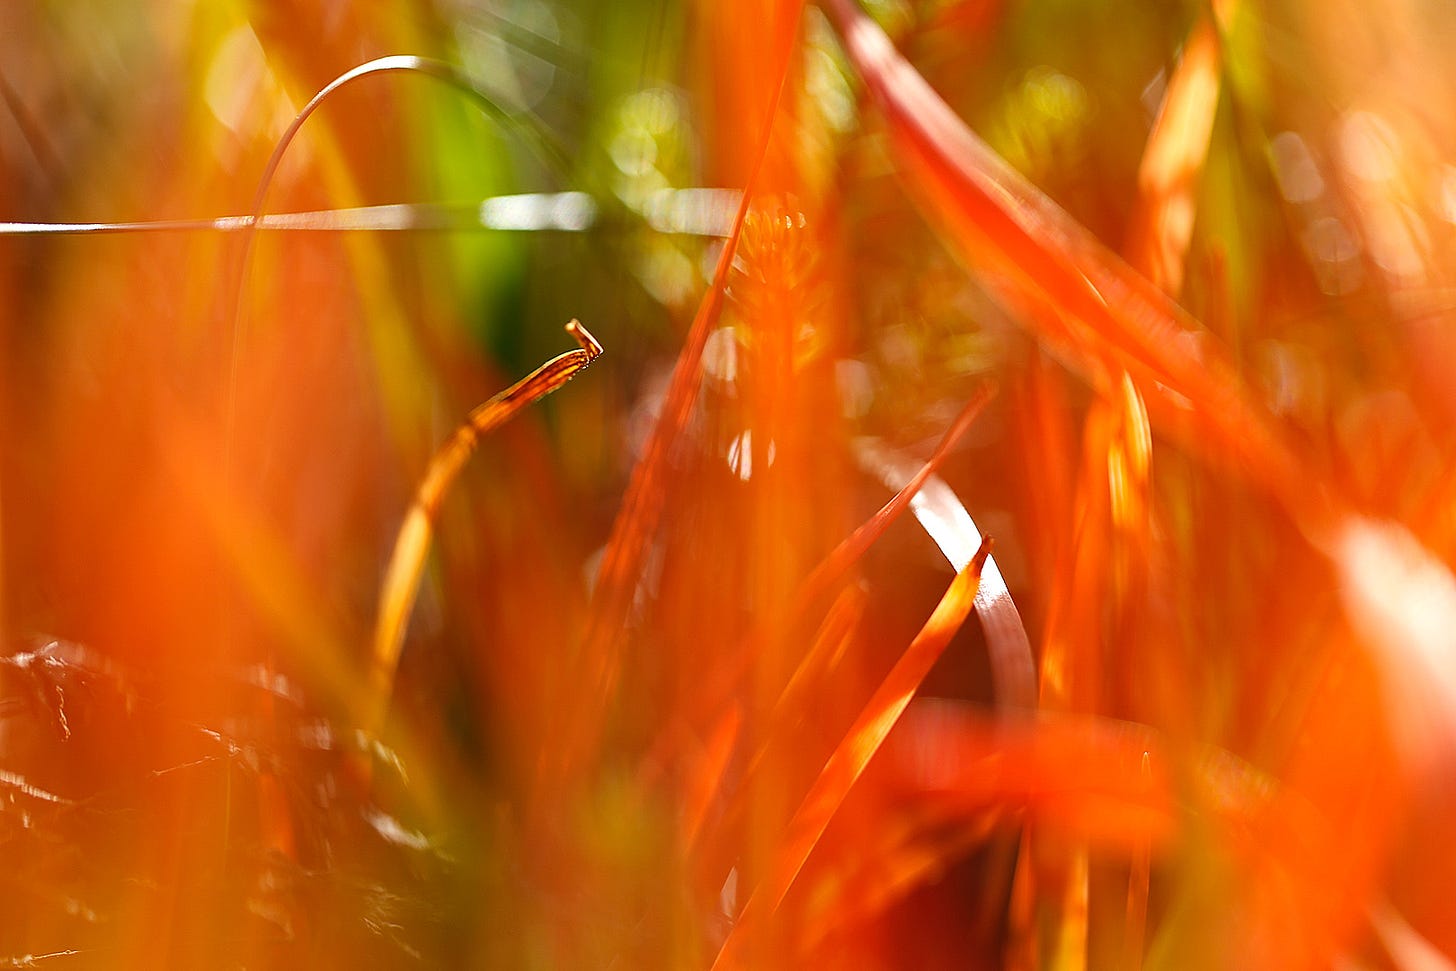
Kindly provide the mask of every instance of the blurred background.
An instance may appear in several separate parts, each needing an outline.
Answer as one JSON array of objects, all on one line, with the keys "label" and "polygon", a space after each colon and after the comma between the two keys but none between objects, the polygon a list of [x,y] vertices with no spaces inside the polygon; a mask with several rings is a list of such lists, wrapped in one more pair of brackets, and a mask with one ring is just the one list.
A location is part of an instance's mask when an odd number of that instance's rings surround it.
[{"label": "blurred background", "polygon": [[[747,939],[746,966],[1105,968],[1452,968],[1456,848],[1449,752],[1413,765],[1399,736],[1404,697],[1381,678],[1339,608],[1339,578],[1279,502],[1143,401],[1147,389],[1038,340],[1034,316],[937,231],[831,16],[815,5],[654,0],[24,2],[0,7],[0,860],[0,965],[58,967],[709,967],[730,934]],[[864,10],[967,125],[1016,170],[1203,323],[1310,478],[1365,514],[1400,523],[1444,563],[1456,555],[1452,256],[1456,254],[1456,8],[1438,2],[1078,3],[1067,0],[873,0]],[[435,452],[473,408],[570,345],[566,320],[579,317],[607,349],[589,371],[484,439],[446,498],[381,725],[370,723],[371,634],[395,534]],[[994,536],[996,611],[959,626],[881,750],[807,845],[791,823],[980,538]],[[329,96],[284,154],[266,194],[266,212],[314,214],[252,233],[216,218],[247,216],[277,141],[310,98],[345,70],[392,53],[453,64],[494,111],[435,78],[403,72],[367,76]],[[996,389],[913,509],[812,597],[805,578],[924,464],[967,401]],[[718,309],[699,315],[746,184],[757,169],[753,202]],[[646,526],[612,534],[635,470],[656,500]],[[778,906],[743,908],[806,845]],[[59,234],[17,224],[192,222]],[[658,417],[682,406],[681,428],[653,452]],[[695,332],[704,340],[672,392],[674,368]],[[1003,725],[994,712],[1011,702],[1042,713]]]}]

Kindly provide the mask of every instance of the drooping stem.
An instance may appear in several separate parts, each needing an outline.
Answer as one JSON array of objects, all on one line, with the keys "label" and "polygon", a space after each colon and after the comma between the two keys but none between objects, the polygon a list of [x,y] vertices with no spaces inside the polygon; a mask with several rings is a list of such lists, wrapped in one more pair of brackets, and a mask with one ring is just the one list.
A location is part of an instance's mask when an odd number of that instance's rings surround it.
[{"label": "drooping stem", "polygon": [[432,458],[397,536],[381,589],[368,682],[368,703],[365,709],[365,731],[378,730],[387,709],[408,620],[416,601],[440,504],[483,435],[504,423],[523,408],[559,389],[600,355],[603,347],[576,319],[566,325],[567,332],[581,345],[546,362],[532,373],[477,407]]}]

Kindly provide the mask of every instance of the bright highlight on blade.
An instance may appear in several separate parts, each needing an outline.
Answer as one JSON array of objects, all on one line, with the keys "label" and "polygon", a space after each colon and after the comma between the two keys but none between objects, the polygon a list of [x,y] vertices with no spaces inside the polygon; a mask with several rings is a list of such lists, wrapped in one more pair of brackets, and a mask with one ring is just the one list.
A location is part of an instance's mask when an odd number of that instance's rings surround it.
[{"label": "bright highlight on blade", "polygon": [[565,192],[557,194],[528,194],[496,197],[485,201],[480,207],[479,222],[485,228],[509,231],[534,231],[547,230],[582,231],[591,227],[595,222],[597,211],[596,203],[588,194],[581,192]]}]

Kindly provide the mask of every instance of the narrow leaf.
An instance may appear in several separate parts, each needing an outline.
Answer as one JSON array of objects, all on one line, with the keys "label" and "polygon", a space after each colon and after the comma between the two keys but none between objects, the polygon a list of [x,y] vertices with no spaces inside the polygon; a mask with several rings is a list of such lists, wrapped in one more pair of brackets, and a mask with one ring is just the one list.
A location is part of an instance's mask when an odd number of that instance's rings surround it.
[{"label": "narrow leaf", "polygon": [[418,593],[439,506],[482,436],[506,421],[523,408],[559,389],[599,356],[603,348],[579,322],[572,319],[565,328],[581,347],[554,357],[520,381],[478,406],[432,459],[399,532],[381,588],[380,604],[374,631],[365,729],[374,731],[384,717],[408,620]]},{"label": "narrow leaf", "polygon": [[1128,262],[1165,293],[1176,296],[1182,286],[1187,250],[1192,236],[1199,179],[1207,156],[1220,90],[1221,49],[1214,18],[1206,14],[1195,24],[1169,82],[1138,171],[1139,198],[1133,216],[1127,251]]},{"label": "narrow leaf", "polygon": [[[878,511],[836,546],[811,572],[795,592],[789,614],[791,625],[803,619],[843,578],[876,541],[909,508],[916,494],[934,474],[982,411],[996,391],[988,384],[974,394],[948,429],[929,458]],[[757,628],[747,635],[733,657],[724,665],[719,674],[709,679],[697,697],[699,709],[708,712],[721,712],[727,706],[762,646],[767,632]],[[676,722],[666,728],[656,742],[651,761],[660,762],[668,758],[684,736],[687,726]],[[791,685],[807,676],[797,671],[789,680]]]},{"label": "narrow leaf", "polygon": [[843,39],[847,54],[884,114],[908,185],[933,223],[968,265],[983,273],[993,287],[1048,346],[1085,374],[1095,375],[1108,369],[1129,371],[1145,392],[1165,396],[1174,410],[1188,413],[1205,434],[1196,440],[1209,456],[1228,461],[1283,502],[1301,522],[1317,528],[1328,524],[1317,493],[1273,419],[1247,392],[1230,360],[1206,329],[1021,176],[974,134],[894,48],[882,30],[849,0],[825,0],[824,6]]},{"label": "narrow leaf", "polygon": [[848,794],[903,713],[917,689],[969,613],[980,583],[981,570],[991,548],[987,539],[973,560],[957,575],[931,615],[834,751],[795,813],[770,870],[749,901],[712,967],[719,968],[737,967],[741,961],[740,950],[757,921],[766,918],[776,910]]},{"label": "narrow leaf", "polygon": [[[1035,662],[1026,629],[993,555],[988,557],[974,606],[985,634],[998,703],[1011,708],[1030,709],[1036,705]],[[938,475],[923,476],[923,486],[910,498],[910,506],[918,522],[957,571],[969,562],[982,540],[982,534],[958,497]],[[919,477],[909,459],[878,441],[866,439],[856,443],[856,454],[862,467],[876,475],[889,488],[900,488]]]}]

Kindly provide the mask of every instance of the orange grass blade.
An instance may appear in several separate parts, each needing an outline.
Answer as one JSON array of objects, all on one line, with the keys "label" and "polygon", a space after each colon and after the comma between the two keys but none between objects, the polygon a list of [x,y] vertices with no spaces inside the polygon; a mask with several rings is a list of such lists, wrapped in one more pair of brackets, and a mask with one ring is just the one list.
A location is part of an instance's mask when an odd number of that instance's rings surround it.
[{"label": "orange grass blade", "polygon": [[1084,424],[1080,469],[1076,484],[1069,543],[1061,545],[1049,604],[1041,654],[1039,698],[1042,705],[1057,710],[1093,711],[1096,707],[1091,691],[1098,683],[1097,662],[1102,644],[1102,603],[1108,591],[1106,563],[1110,545],[1108,456],[1114,445],[1119,412],[1116,403],[1101,395],[1092,404]]},{"label": "orange grass blade", "polygon": [[[795,669],[765,721],[758,746],[751,756],[731,800],[714,829],[712,844],[699,843],[700,830],[684,843],[687,853],[701,859],[700,866],[710,881],[720,882],[732,863],[732,839],[739,833],[748,814],[750,800],[758,785],[778,785],[774,780],[763,780],[761,770],[770,751],[794,744],[794,732],[800,725],[816,688],[822,691],[825,677],[831,673],[852,643],[866,606],[866,594],[860,586],[848,585],[837,597],[812,640],[811,646]],[[712,738],[724,731],[727,724],[735,724],[741,715],[738,705],[732,704],[720,719]]]},{"label": "orange grass blade", "polygon": [[[745,810],[745,802],[754,785],[767,749],[788,742],[816,687],[822,687],[825,677],[849,648],[866,607],[866,596],[861,588],[852,585],[846,587],[835,601],[813,638],[809,649],[795,669],[767,717],[761,733],[762,741],[750,759],[738,786],[737,798],[724,816],[730,820],[740,819]],[[713,737],[723,731],[726,723],[736,723],[740,716],[738,705],[732,705],[721,719]]]},{"label": "orange grass blade", "polygon": [[[1136,389],[1124,372],[1120,393],[1104,391],[1094,402],[1085,424],[1082,464],[1073,511],[1072,540],[1059,551],[1058,580],[1052,590],[1042,660],[1041,702],[1052,709],[1093,712],[1102,707],[1101,691],[1106,679],[1108,636],[1102,620],[1106,602],[1123,603],[1117,585],[1109,581],[1125,563],[1129,549],[1144,545],[1147,532],[1146,497],[1149,449],[1146,416]],[[1090,893],[1087,845],[1081,842],[1051,862],[1032,856],[1017,874],[1020,881],[1035,880],[1053,929],[1049,967],[1077,971],[1086,966]],[[1035,828],[1028,831],[1027,847],[1039,844]],[[1119,534],[1131,536],[1131,542],[1118,542]],[[1029,925],[1017,931],[1034,933]]]},{"label": "orange grass blade", "polygon": [[742,727],[742,712],[738,706],[732,706],[710,735],[685,788],[681,818],[681,840],[684,847],[690,847],[696,842],[706,820],[712,800],[719,792]]},{"label": "orange grass blade", "polygon": [[824,906],[812,910],[799,934],[799,951],[807,956],[827,938],[873,920],[922,885],[934,880],[966,853],[990,839],[1008,814],[993,806],[982,813],[948,822],[930,806],[923,811],[890,820],[875,829],[872,844],[846,862],[848,872],[831,874],[826,880],[835,884],[837,890]]},{"label": "orange grass blade", "polygon": [[[194,504],[197,519],[226,554],[235,578],[257,609],[269,637],[277,639],[326,708],[338,712],[343,721],[363,726],[368,720],[369,684],[350,655],[348,625],[325,606],[329,601],[309,579],[290,553],[286,539],[236,499],[224,480],[224,472],[209,458],[213,454],[206,433],[179,420],[170,431],[172,446],[165,458],[164,471],[177,481],[183,501]],[[392,749],[391,761],[409,767],[411,796],[415,804],[435,819],[441,811],[440,786],[433,770],[434,763],[406,726],[395,732],[388,750],[368,738],[362,764]],[[259,799],[270,798],[260,790]]]},{"label": "orange grass blade", "polygon": [[[909,508],[997,391],[993,385],[984,385],[975,393],[949,427],[929,459],[913,473],[892,498],[825,557],[797,589],[788,614],[790,626],[806,616],[901,515]],[[815,646],[794,670],[770,718],[770,728],[750,767],[750,771],[776,737],[775,727],[802,704],[801,695],[816,682],[814,674],[827,651],[819,647],[835,628],[833,615],[841,602],[837,600],[815,638]],[[746,638],[740,651],[723,675],[711,682],[700,698],[701,705],[710,712],[723,709],[764,644],[765,632],[758,628]],[[725,815],[724,833],[732,833],[743,815],[747,786]],[[653,761],[663,761],[670,742],[686,729],[679,725],[662,734]],[[718,846],[719,855],[709,848],[705,853],[710,871],[729,866],[720,856],[727,846]],[[981,603],[979,589],[974,603]],[[965,567],[965,562],[955,564],[958,569]]]},{"label": "orange grass blade", "polygon": [[798,33],[799,7],[783,40],[785,50],[756,159],[718,259],[712,281],[696,313],[671,377],[659,417],[634,470],[600,562],[583,649],[585,692],[578,712],[576,730],[569,735],[561,757],[569,761],[595,746],[601,707],[605,705],[616,678],[619,648],[641,573],[668,487],[670,458],[690,419],[699,392],[702,357],[707,340],[721,312],[726,285],[738,243],[768,151]]},{"label": "orange grass blade", "polygon": [[553,358],[520,381],[478,406],[432,459],[399,532],[381,588],[380,603],[374,631],[365,726],[368,731],[376,731],[387,708],[406,626],[418,593],[440,503],[482,436],[511,418],[523,408],[561,388],[602,353],[602,347],[580,322],[572,320],[564,328],[581,346]]},{"label": "orange grass blade", "polygon": [[1055,939],[1049,965],[1050,971],[1086,971],[1090,909],[1089,866],[1088,849],[1084,843],[1070,851],[1070,859],[1062,875],[1062,894],[1058,904],[1058,918],[1055,923]]},{"label": "orange grass blade", "polygon": [[1039,891],[1036,880],[1036,869],[1033,863],[1030,829],[1023,828],[1012,878],[1011,889],[1007,910],[1007,943],[1003,953],[1003,963],[1007,971],[1035,971],[1039,966],[1040,947],[1035,930],[1035,915],[1037,895]]},{"label": "orange grass blade", "polygon": [[1109,508],[1112,525],[1124,535],[1131,534],[1138,541],[1146,541],[1150,503],[1148,494],[1151,474],[1151,432],[1147,410],[1135,384],[1124,374],[1115,405],[1117,410],[1115,434],[1110,448],[1106,453]]},{"label": "orange grass blade", "polygon": [[1456,971],[1456,963],[1411,925],[1389,901],[1379,901],[1371,906],[1369,917],[1370,923],[1385,950],[1398,971]]},{"label": "orange grass blade", "polygon": [[[940,466],[995,393],[994,386],[985,385],[978,390],[953,422],[930,457],[910,480],[868,520],[842,541],[823,559],[800,585],[794,596],[789,614],[791,624],[804,617],[844,576],[886,530],[908,509],[914,496]],[[700,709],[710,712],[720,712],[732,696],[760,647],[765,634],[756,628],[744,640],[744,644],[722,674],[710,680],[698,699]],[[650,763],[661,763],[667,759],[685,729],[681,723],[674,723],[659,736]]]},{"label": "orange grass blade", "polygon": [[1028,363],[1022,382],[1014,389],[1010,413],[1014,418],[1019,439],[1026,446],[1021,450],[1028,490],[1027,559],[1035,566],[1034,585],[1049,589],[1054,579],[1054,565],[1061,558],[1061,548],[1068,540],[1068,512],[1072,507],[1075,484],[1075,443],[1067,394],[1067,377],[1059,366],[1045,353],[1036,353]]},{"label": "orange grass blade", "polygon": [[[1022,619],[993,555],[988,558],[974,607],[985,634],[997,701],[1006,708],[1029,710],[1036,705],[1036,679],[1035,660]],[[923,487],[909,500],[915,517],[955,569],[960,569],[971,559],[982,534],[960,500],[943,480],[933,474],[923,477]],[[855,448],[861,465],[892,489],[921,477],[910,473],[914,466],[906,457],[873,440]]]},{"label": "orange grass blade", "polygon": [[1149,531],[1150,434],[1145,408],[1135,387],[1125,374],[1118,392],[1101,394],[1093,401],[1084,425],[1081,463],[1073,508],[1069,542],[1060,544],[1041,657],[1041,703],[1057,710],[1098,711],[1108,635],[1103,623],[1104,607],[1109,599],[1124,606],[1127,573],[1145,558]]},{"label": "orange grass blade", "polygon": [[713,968],[739,967],[746,936],[754,932],[756,922],[770,916],[778,907],[840,806],[905,710],[919,686],[971,610],[990,545],[988,538],[972,561],[957,575],[931,616],[882,683],[830,757],[795,814],[768,874],[753,894],[714,962]]},{"label": "orange grass blade", "polygon": [[[1037,714],[1032,718],[1010,722],[989,718],[960,703],[924,699],[912,706],[884,753],[891,787],[908,797],[932,800],[944,808],[975,814],[993,806],[1024,811],[1036,827],[1053,829],[1108,850],[1130,850],[1141,843],[1165,849],[1177,834],[1178,806],[1174,796],[1174,780],[1166,768],[1143,770],[1143,753],[1168,751],[1168,745],[1158,733],[1143,725],[1079,716]],[[1230,804],[1237,802],[1235,794],[1215,792]]]},{"label": "orange grass blade", "polygon": [[[1127,971],[1140,971],[1142,966],[1150,881],[1151,851],[1150,841],[1142,840],[1136,847],[1131,860],[1125,916],[1122,967]],[[1145,779],[1151,776],[1150,753],[1144,751],[1142,759],[1142,774]]]},{"label": "orange grass blade", "polygon": [[1205,15],[1198,20],[1188,38],[1180,60],[1169,81],[1160,111],[1146,146],[1138,174],[1139,198],[1132,219],[1126,253],[1129,263],[1165,293],[1175,296],[1182,287],[1187,249],[1192,238],[1198,183],[1207,156],[1220,90],[1221,48],[1216,26],[1211,16]]},{"label": "orange grass blade", "polygon": [[[850,646],[865,612],[867,597],[862,587],[850,584],[837,597],[813,638],[809,649],[789,679],[768,718],[768,726],[765,731],[766,745],[786,731],[791,731],[796,717],[802,714],[816,686],[821,686]],[[757,756],[750,765],[750,773],[758,760]]]},{"label": "orange grass blade", "polygon": [[799,610],[806,609],[827,593],[912,503],[923,487],[934,475],[959,440],[996,393],[995,385],[987,384],[977,389],[945,434],[930,458],[871,519],[865,522],[843,541],[821,562],[804,582],[795,598]]},{"label": "orange grass blade", "polygon": [[1197,440],[1212,456],[1226,459],[1273,494],[1311,531],[1327,526],[1321,501],[1274,420],[1249,396],[1230,361],[1206,329],[1011,168],[962,122],[919,74],[897,52],[884,33],[850,0],[824,0],[824,7],[842,37],[848,57],[882,109],[907,182],[929,216],[966,263],[982,271],[1013,306],[1042,310],[1022,315],[1040,338],[1086,374],[1111,364],[1132,374],[1142,387],[1163,392],[1197,421],[1204,434]]}]

